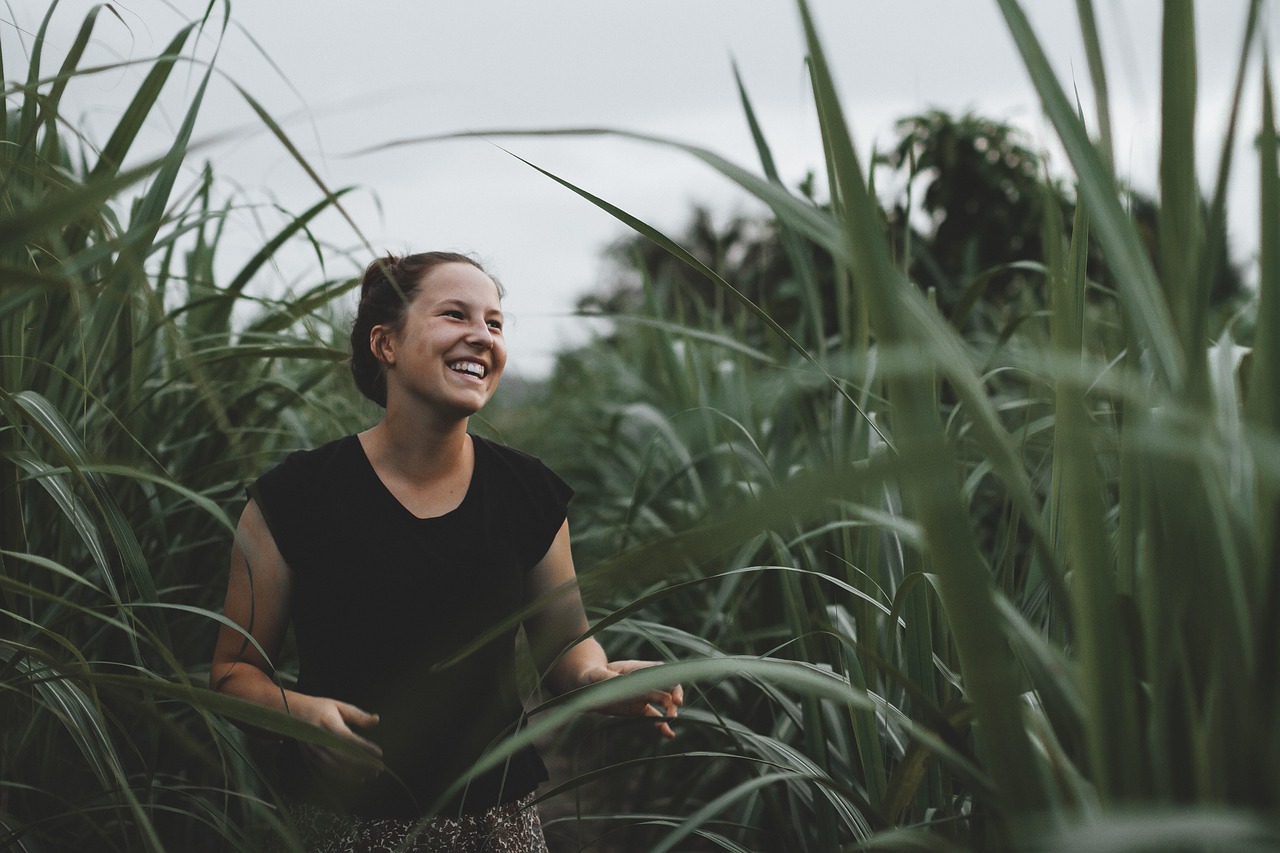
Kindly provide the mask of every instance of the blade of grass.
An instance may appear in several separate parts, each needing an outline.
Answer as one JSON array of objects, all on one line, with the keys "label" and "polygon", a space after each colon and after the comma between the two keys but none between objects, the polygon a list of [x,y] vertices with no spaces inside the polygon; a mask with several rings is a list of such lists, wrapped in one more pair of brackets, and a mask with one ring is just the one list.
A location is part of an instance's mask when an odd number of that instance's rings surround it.
[{"label": "blade of grass", "polygon": [[1077,175],[1081,200],[1088,208],[1095,227],[1094,232],[1120,285],[1119,292],[1128,320],[1138,332],[1143,345],[1149,349],[1156,374],[1165,387],[1180,388],[1185,378],[1186,366],[1184,358],[1176,343],[1179,338],[1145,249],[1116,193],[1110,170],[1089,140],[1073,106],[1056,77],[1039,41],[1016,0],[997,0],[1026,68]]},{"label": "blade of grass", "polygon": [[[1094,781],[1104,802],[1136,801],[1148,795],[1141,745],[1132,734],[1140,729],[1133,664],[1118,608],[1110,540],[1105,526],[1104,487],[1096,467],[1097,448],[1083,390],[1071,382],[1059,381],[1055,393],[1055,467],[1061,478],[1062,545],[1073,577],[1072,590],[1075,596],[1073,642],[1078,650],[1078,680],[1088,713],[1084,731],[1088,742]],[[1078,205],[1066,267],[1054,275],[1052,330],[1055,348],[1066,355],[1083,354],[1083,316],[1089,224],[1086,209]]]},{"label": "blade of grass", "polygon": [[1190,368],[1189,384],[1196,394],[1204,395],[1206,375],[1204,328],[1208,305],[1209,280],[1199,278],[1203,235],[1195,155],[1195,116],[1197,100],[1197,71],[1194,14],[1191,0],[1169,0],[1164,4],[1162,64],[1162,135],[1160,147],[1160,206],[1158,224],[1161,282],[1183,358]]},{"label": "blade of grass", "polygon": [[1104,163],[1114,172],[1114,163],[1109,92],[1101,45],[1092,0],[1077,0],[1077,14],[1080,24],[1096,105],[1096,119],[1099,130],[1100,155]]},{"label": "blade of grass", "polygon": [[[1046,800],[1032,752],[1021,725],[1014,662],[1000,630],[991,576],[976,548],[959,498],[958,482],[949,453],[945,452],[927,382],[892,380],[891,385],[895,432],[905,452],[936,454],[939,465],[930,477],[904,478],[904,488],[912,491],[914,508],[923,521],[931,559],[941,580],[942,597],[961,662],[966,690],[972,698],[985,731],[1002,733],[979,738],[979,745],[1012,818],[1016,813],[1044,808]],[[894,345],[912,340],[912,331],[902,307],[916,293],[907,289],[891,259],[881,232],[876,204],[868,192],[808,6],[798,0],[812,67],[820,120],[830,129],[827,134],[847,215],[844,231],[852,256],[854,276],[870,300],[872,327],[878,339]],[[1021,832],[1011,819],[1008,827],[1016,836]]]},{"label": "blade of grass", "polygon": [[[819,357],[825,357],[827,349],[823,305],[811,248],[787,222],[779,221],[780,239],[799,283],[800,291],[803,295]],[[765,138],[736,63],[733,63],[733,72],[741,104],[766,178],[780,186],[782,185],[771,150]]]}]

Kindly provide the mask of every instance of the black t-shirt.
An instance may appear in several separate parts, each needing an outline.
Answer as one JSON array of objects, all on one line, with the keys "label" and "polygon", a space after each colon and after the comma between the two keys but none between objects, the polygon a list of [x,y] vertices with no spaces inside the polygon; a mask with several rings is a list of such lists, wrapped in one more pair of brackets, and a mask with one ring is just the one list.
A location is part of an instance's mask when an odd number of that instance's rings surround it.
[{"label": "black t-shirt", "polygon": [[[434,671],[435,666],[520,609],[524,601],[524,576],[547,552],[564,519],[572,490],[536,458],[473,435],[475,466],[470,486],[460,506],[441,517],[415,518],[381,483],[356,436],[348,436],[311,451],[293,453],[249,488],[293,576],[293,625],[299,654],[299,692],[343,700],[380,715],[380,724],[361,733],[382,746],[384,761],[393,772],[368,783],[336,783],[309,771],[294,748],[285,750],[281,769],[286,794],[330,808],[368,816],[418,817],[489,748],[522,724],[523,711],[514,680],[514,626],[457,664]],[[546,778],[546,770],[532,746],[475,780],[439,812],[474,812],[521,797]]]}]

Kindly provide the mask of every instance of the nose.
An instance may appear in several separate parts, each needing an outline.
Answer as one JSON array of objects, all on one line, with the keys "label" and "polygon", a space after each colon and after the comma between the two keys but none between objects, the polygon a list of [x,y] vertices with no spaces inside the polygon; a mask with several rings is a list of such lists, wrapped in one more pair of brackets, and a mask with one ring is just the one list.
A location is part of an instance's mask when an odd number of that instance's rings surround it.
[{"label": "nose", "polygon": [[487,322],[483,319],[478,322],[470,325],[466,339],[469,344],[478,348],[486,350],[492,348],[494,341],[493,333]]}]

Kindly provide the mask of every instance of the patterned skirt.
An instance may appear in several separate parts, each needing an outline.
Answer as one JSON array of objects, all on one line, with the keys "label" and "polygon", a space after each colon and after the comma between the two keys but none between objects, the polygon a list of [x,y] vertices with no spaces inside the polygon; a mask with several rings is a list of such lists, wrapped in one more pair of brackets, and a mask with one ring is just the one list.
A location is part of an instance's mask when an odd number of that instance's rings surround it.
[{"label": "patterned skirt", "polygon": [[441,816],[415,820],[388,818],[365,818],[335,813],[308,804],[290,803],[289,810],[305,850],[311,853],[472,853],[548,853],[538,812],[533,803],[536,794],[530,793],[521,799],[477,813],[450,817]]}]

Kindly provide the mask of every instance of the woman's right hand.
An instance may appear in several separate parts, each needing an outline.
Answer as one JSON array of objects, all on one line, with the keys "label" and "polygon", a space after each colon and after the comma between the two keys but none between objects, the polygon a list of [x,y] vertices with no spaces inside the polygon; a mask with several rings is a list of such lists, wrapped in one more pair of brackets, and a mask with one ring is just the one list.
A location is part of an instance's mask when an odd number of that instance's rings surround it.
[{"label": "woman's right hand", "polygon": [[297,707],[290,709],[294,715],[359,747],[368,757],[356,756],[310,742],[300,741],[299,746],[302,757],[314,770],[330,777],[358,781],[368,781],[378,775],[382,751],[379,746],[356,732],[356,728],[365,729],[375,726],[379,721],[378,715],[367,712],[351,704],[328,698],[307,696]]}]

